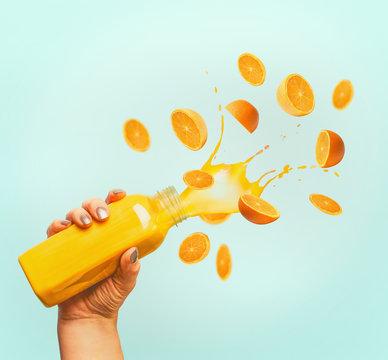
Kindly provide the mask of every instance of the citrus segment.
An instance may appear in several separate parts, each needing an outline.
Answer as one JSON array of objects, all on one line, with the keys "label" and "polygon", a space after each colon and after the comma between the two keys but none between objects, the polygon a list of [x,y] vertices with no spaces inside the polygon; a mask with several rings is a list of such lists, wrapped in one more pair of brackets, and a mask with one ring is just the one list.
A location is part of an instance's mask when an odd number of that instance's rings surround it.
[{"label": "citrus segment", "polygon": [[332,215],[338,215],[342,214],[342,209],[340,205],[337,202],[330,198],[324,195],[318,194],[310,194],[309,198],[312,204],[319,210],[327,214]]},{"label": "citrus segment", "polygon": [[259,121],[259,114],[256,108],[251,104],[247,101],[243,100],[237,100],[227,104],[226,108],[233,117],[236,118],[251,134],[257,128]]},{"label": "citrus segment", "polygon": [[200,217],[203,221],[209,224],[213,225],[217,225],[222,223],[226,221],[231,215],[231,213],[214,213],[212,214],[201,214]]},{"label": "citrus segment", "polygon": [[249,53],[245,53],[240,55],[238,59],[238,68],[241,75],[244,79],[246,81],[250,84],[254,86],[258,86],[264,83],[266,72],[264,65],[255,55]]},{"label": "citrus segment", "polygon": [[171,121],[173,129],[175,133],[178,138],[185,146],[191,150],[195,151],[199,150],[203,147],[206,142],[207,138],[207,127],[205,122],[203,118],[198,113],[193,110],[189,109],[177,109],[172,112],[171,117]]},{"label": "citrus segment", "polygon": [[193,264],[201,261],[208,255],[210,248],[210,244],[208,236],[200,232],[189,235],[181,244],[179,250],[179,257],[181,261],[187,264]]},{"label": "citrus segment", "polygon": [[322,130],[319,134],[317,139],[315,151],[316,159],[318,165],[322,168],[326,168],[331,167],[338,164],[343,158],[345,151],[345,147],[344,143],[342,139],[339,135],[332,131],[328,130]]},{"label": "citrus segment", "polygon": [[142,123],[135,119],[129,119],[124,123],[123,128],[123,132],[124,138],[127,144],[135,151],[144,152],[149,149],[151,141],[150,140],[150,136],[147,129]]},{"label": "citrus segment", "polygon": [[230,275],[232,267],[232,260],[230,252],[228,246],[224,244],[222,244],[219,249],[217,253],[216,264],[217,268],[217,272],[221,280],[227,280]]},{"label": "citrus segment", "polygon": [[280,107],[287,113],[294,116],[304,116],[312,112],[314,108],[315,104],[314,96],[313,91],[311,87],[307,81],[300,75],[296,74],[291,74],[284,79],[280,84],[277,91],[277,100]]},{"label": "citrus segment", "polygon": [[201,189],[206,189],[212,186],[214,182],[214,180],[213,176],[205,171],[201,170],[193,170],[185,173],[183,177],[185,184],[191,188],[200,190]]},{"label": "citrus segment", "polygon": [[240,196],[238,205],[241,214],[248,220],[256,224],[267,224],[272,222],[276,220],[280,217],[280,214],[276,208],[264,200],[256,196],[248,194],[244,194]]},{"label": "citrus segment", "polygon": [[334,107],[338,110],[342,110],[346,108],[350,103],[353,99],[354,91],[352,83],[348,80],[341,80],[336,86],[333,92],[332,98],[333,104]]}]

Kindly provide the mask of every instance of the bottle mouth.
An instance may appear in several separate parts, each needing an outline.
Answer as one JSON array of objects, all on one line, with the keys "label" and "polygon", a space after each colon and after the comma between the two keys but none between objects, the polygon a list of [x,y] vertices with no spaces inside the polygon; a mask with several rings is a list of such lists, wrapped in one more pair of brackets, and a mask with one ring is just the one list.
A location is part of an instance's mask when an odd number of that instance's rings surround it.
[{"label": "bottle mouth", "polygon": [[174,186],[170,186],[160,191],[158,191],[154,198],[159,201],[162,206],[170,215],[175,225],[176,225],[186,219],[188,216],[183,206],[182,201],[177,191]]}]

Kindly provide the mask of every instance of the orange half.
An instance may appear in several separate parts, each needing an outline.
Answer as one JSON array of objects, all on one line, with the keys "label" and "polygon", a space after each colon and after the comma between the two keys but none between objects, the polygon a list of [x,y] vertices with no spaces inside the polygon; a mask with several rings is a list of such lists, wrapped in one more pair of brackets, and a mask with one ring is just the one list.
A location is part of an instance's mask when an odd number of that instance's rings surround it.
[{"label": "orange half", "polygon": [[284,79],[280,84],[277,91],[277,100],[280,107],[287,113],[294,116],[304,116],[311,113],[314,109],[315,103],[313,91],[310,85],[301,75],[295,74],[291,74]]},{"label": "orange half", "polygon": [[256,196],[248,194],[244,194],[240,196],[238,205],[241,214],[249,221],[256,224],[267,224],[272,222],[276,220],[280,217],[280,214],[276,208],[264,200]]},{"label": "orange half", "polygon": [[230,252],[228,246],[224,244],[222,244],[219,249],[217,253],[217,254],[216,262],[217,272],[219,276],[223,281],[227,280],[231,273],[232,267],[232,260]]},{"label": "orange half", "polygon": [[211,213],[207,214],[201,214],[200,217],[202,220],[208,224],[213,225],[217,225],[222,223],[226,221],[232,214],[230,213],[215,213],[209,214]]},{"label": "orange half", "polygon": [[259,121],[259,114],[256,108],[251,104],[247,101],[243,100],[237,100],[227,104],[226,108],[232,116],[238,120],[251,134],[257,128]]},{"label": "orange half", "polygon": [[196,151],[200,150],[206,142],[207,138],[207,127],[205,122],[203,118],[198,113],[193,110],[189,109],[177,109],[172,112],[171,117],[171,121],[173,129],[175,133],[178,138],[185,146],[191,150]]},{"label": "orange half", "polygon": [[316,143],[315,153],[316,157],[317,164],[322,168],[327,168],[336,165],[343,159],[345,151],[345,146],[343,141],[341,137],[336,133],[332,131],[328,130],[322,130],[319,134]]},{"label": "orange half", "polygon": [[123,128],[123,132],[124,138],[127,144],[135,151],[144,152],[149,149],[151,143],[149,134],[147,129],[142,123],[135,119],[129,119],[124,123]]},{"label": "orange half", "polygon": [[319,210],[329,215],[338,215],[342,214],[342,209],[340,205],[337,202],[330,198],[324,195],[318,194],[310,194],[309,198],[312,204]]},{"label": "orange half", "polygon": [[333,104],[334,107],[338,110],[342,110],[346,108],[350,103],[353,99],[354,91],[352,83],[348,80],[341,80],[336,86],[333,92],[332,98]]},{"label": "orange half", "polygon": [[264,65],[255,55],[249,53],[245,53],[240,55],[238,59],[238,68],[241,75],[245,81],[254,86],[258,86],[264,83],[266,72]]},{"label": "orange half", "polygon": [[187,264],[192,264],[197,263],[201,261],[208,255],[210,248],[210,244],[208,236],[200,232],[196,232],[188,236],[181,244],[179,250],[179,257],[181,261]]},{"label": "orange half", "polygon": [[214,184],[214,180],[213,176],[205,171],[201,170],[193,170],[185,173],[183,177],[185,184],[189,187],[197,190],[206,189],[210,187]]}]

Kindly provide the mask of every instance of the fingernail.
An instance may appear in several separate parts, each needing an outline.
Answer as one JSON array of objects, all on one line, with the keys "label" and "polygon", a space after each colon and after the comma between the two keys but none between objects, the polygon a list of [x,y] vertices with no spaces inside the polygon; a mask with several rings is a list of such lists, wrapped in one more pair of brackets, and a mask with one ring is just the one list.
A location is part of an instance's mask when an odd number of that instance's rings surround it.
[{"label": "fingernail", "polygon": [[112,192],[114,194],[116,194],[124,192],[124,190],[120,189],[113,189]]},{"label": "fingernail", "polygon": [[108,213],[105,208],[102,207],[98,207],[96,210],[97,215],[100,220],[106,219],[108,217]]},{"label": "fingernail", "polygon": [[70,223],[70,221],[66,220],[62,220],[61,223],[63,226],[68,226]]},{"label": "fingernail", "polygon": [[80,219],[83,225],[87,225],[91,223],[91,220],[87,215],[83,214],[80,217]]},{"label": "fingernail", "polygon": [[138,257],[138,250],[137,248],[133,248],[132,252],[130,256],[130,263],[133,264],[137,261]]}]

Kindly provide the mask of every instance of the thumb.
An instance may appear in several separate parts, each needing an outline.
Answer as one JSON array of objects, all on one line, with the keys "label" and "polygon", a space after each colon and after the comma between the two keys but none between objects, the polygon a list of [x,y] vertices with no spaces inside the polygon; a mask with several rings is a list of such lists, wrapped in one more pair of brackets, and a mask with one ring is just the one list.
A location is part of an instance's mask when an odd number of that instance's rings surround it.
[{"label": "thumb", "polygon": [[140,263],[138,260],[138,249],[135,247],[126,251],[121,257],[120,261],[120,265],[115,273],[112,278],[114,284],[121,296],[126,297],[132,291],[136,284],[136,280],[140,269]]}]

